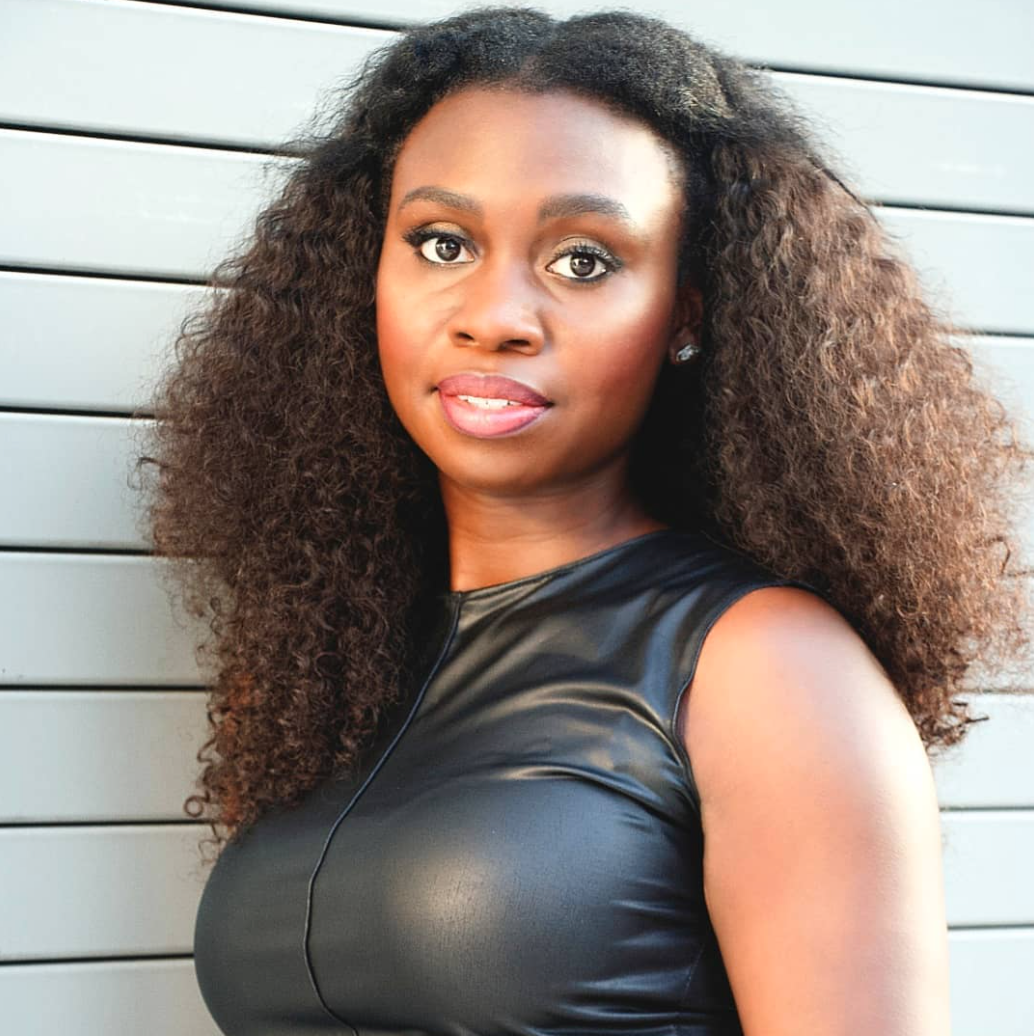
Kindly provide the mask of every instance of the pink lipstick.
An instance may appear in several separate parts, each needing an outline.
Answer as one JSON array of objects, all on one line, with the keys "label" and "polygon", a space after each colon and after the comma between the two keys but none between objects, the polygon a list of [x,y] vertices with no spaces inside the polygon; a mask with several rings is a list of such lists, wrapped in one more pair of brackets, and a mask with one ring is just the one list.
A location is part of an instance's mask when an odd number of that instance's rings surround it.
[{"label": "pink lipstick", "polygon": [[541,417],[553,403],[524,383],[500,375],[465,373],[444,378],[437,386],[444,415],[451,425],[459,431],[477,437],[491,437],[504,435],[525,427]]}]

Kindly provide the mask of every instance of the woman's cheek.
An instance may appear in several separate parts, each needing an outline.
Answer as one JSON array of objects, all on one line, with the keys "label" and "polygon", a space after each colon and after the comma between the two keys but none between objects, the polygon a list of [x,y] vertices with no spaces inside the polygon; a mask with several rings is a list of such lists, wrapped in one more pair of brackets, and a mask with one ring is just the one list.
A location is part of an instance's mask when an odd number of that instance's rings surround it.
[{"label": "woman's cheek", "polygon": [[409,350],[406,343],[413,340],[412,329],[407,328],[402,316],[406,311],[398,292],[391,289],[391,277],[378,281],[376,316],[376,329],[379,355],[382,372],[394,405],[396,395],[401,387],[400,380],[411,364],[411,358],[407,354]]}]

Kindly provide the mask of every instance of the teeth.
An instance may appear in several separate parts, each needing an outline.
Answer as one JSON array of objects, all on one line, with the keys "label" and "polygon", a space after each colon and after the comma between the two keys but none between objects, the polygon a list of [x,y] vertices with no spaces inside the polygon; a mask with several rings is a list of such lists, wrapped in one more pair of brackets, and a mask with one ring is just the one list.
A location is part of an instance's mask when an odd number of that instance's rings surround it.
[{"label": "teeth", "polygon": [[456,397],[473,406],[485,409],[498,409],[510,406],[521,406],[519,402],[504,399],[487,397],[481,397],[458,394]]}]

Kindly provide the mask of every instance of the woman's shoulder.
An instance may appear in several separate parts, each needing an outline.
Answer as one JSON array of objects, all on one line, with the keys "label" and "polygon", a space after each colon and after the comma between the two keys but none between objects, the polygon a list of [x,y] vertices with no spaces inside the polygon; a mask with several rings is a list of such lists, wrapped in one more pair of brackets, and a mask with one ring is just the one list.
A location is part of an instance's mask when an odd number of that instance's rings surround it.
[{"label": "woman's shoulder", "polygon": [[724,611],[732,601],[751,591],[766,587],[795,587],[803,597],[810,595],[825,602],[827,608],[835,609],[821,588],[808,580],[780,575],[760,561],[731,545],[700,531],[672,529],[650,543],[650,552],[643,570],[644,580],[650,582],[659,591],[666,591],[673,596],[692,594],[699,597],[704,607]]},{"label": "woman's shoulder", "polygon": [[[917,728],[882,666],[839,612],[820,598],[795,587],[766,587],[742,596],[718,618],[703,646],[678,733],[692,762],[706,843],[705,886],[708,904],[743,1011],[758,1016],[771,1008],[766,998],[785,995],[784,981],[806,987],[830,960],[897,961],[907,968],[941,966],[944,918],[941,888],[937,880],[941,849],[936,792],[931,769]],[[781,977],[760,986],[746,976],[777,974]]]},{"label": "woman's shoulder", "polygon": [[906,783],[930,790],[931,773],[920,736],[904,702],[884,668],[857,631],[835,607],[818,594],[796,585],[767,585],[740,595],[716,617],[700,647],[694,673],[679,720],[678,734],[693,764],[703,813],[711,806],[724,813],[734,802],[739,810],[753,799],[781,812],[797,809],[808,795],[826,795],[829,800],[874,806],[881,796],[897,797]]},{"label": "woman's shoulder", "polygon": [[727,730],[730,723],[740,726],[752,717],[769,717],[761,721],[770,730],[782,725],[798,730],[819,729],[846,742],[859,730],[871,732],[882,723],[913,723],[904,704],[878,659],[846,617],[810,584],[790,580],[765,582],[744,585],[713,619],[699,650],[690,698],[695,721],[686,725],[695,735],[711,719]]}]

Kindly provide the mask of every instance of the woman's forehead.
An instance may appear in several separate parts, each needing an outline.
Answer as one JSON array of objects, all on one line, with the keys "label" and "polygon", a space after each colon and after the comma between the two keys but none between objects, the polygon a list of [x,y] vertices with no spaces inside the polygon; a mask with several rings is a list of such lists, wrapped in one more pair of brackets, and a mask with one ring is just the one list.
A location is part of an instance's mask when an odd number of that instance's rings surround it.
[{"label": "woman's forehead", "polygon": [[396,210],[415,195],[438,201],[426,188],[466,195],[475,214],[483,195],[489,200],[515,192],[529,203],[556,204],[560,193],[593,194],[614,199],[634,219],[646,220],[659,207],[671,203],[673,191],[670,153],[649,125],[633,117],[614,113],[601,103],[569,92],[534,93],[470,88],[448,96],[432,107],[410,132],[398,154],[393,173],[393,197]]},{"label": "woman's forehead", "polygon": [[517,148],[525,141],[534,140],[540,149],[557,150],[574,142],[588,153],[611,149],[620,144],[626,146],[649,143],[660,150],[664,146],[648,124],[631,115],[616,112],[603,102],[565,89],[536,93],[509,88],[469,87],[451,93],[432,106],[410,131],[402,146],[402,151],[413,150],[422,143],[432,143],[436,148],[443,137],[451,140],[461,135],[468,139],[509,142],[510,155],[527,159],[528,155],[517,156]]}]

